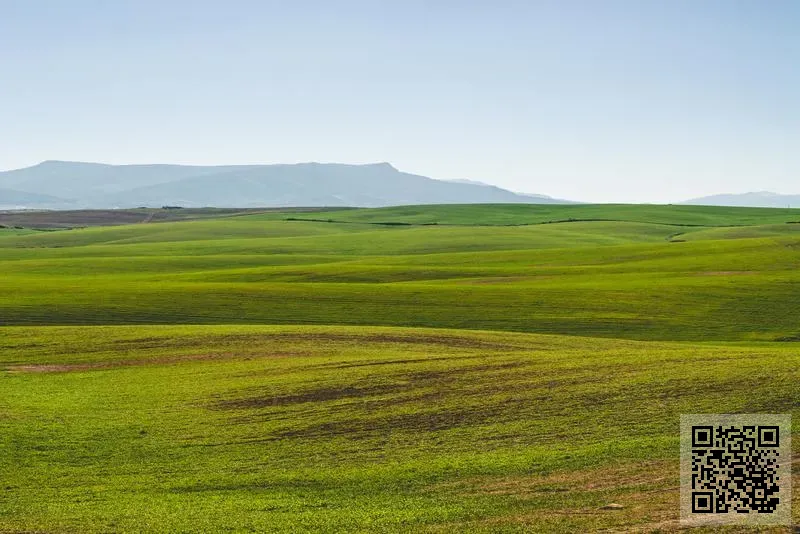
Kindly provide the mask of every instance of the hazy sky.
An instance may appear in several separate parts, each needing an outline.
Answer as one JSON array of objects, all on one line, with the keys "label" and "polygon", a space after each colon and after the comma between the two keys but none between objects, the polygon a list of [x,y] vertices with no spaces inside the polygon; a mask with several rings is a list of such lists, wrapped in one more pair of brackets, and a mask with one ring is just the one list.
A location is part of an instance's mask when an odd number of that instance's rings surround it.
[{"label": "hazy sky", "polygon": [[587,201],[669,202],[712,193],[763,190],[800,194],[800,0],[607,0],[359,1],[0,0],[0,169],[18,168],[51,159],[130,163],[156,162],[197,164],[389,161],[400,169],[437,178],[481,180],[514,190]]}]

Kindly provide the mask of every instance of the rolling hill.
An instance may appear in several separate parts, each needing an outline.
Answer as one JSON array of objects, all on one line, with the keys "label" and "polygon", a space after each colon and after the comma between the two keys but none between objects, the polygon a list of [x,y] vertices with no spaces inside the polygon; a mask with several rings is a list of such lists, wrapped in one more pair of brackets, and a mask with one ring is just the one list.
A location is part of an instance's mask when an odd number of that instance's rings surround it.
[{"label": "rolling hill", "polygon": [[794,286],[799,279],[797,271],[800,210],[682,206],[536,205],[442,205],[307,212],[275,211],[167,223],[138,211],[138,224],[1,236],[0,321],[4,324],[193,324],[235,323],[377,325],[483,329],[654,340],[772,340],[800,335]]},{"label": "rolling hill", "polygon": [[[681,413],[792,413],[793,485],[800,483],[800,354],[799,350],[800,210],[689,206],[491,204],[312,210],[234,210],[148,209],[11,214],[19,228],[0,228],[0,532],[463,532],[476,533],[674,532],[679,524],[679,426]],[[793,492],[793,522],[800,520],[800,492]],[[92,227],[51,230],[70,223]],[[790,534],[790,527],[763,531]]]}]

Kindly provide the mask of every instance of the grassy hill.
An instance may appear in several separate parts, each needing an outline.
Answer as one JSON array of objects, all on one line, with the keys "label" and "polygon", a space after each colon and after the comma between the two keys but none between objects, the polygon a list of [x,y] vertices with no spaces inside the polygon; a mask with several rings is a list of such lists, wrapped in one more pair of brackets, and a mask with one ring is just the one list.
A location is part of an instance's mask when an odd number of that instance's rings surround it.
[{"label": "grassy hill", "polygon": [[640,222],[681,226],[732,226],[792,222],[800,222],[800,209],[748,208],[678,205],[586,204],[560,205],[525,204],[490,204],[484,205],[471,204],[465,205],[408,206],[326,212],[324,217],[334,221],[379,223],[384,222],[418,224],[501,225],[533,224],[579,220],[588,221],[617,221]]},{"label": "grassy hill", "polygon": [[[4,394],[0,399],[1,471],[4,485],[0,530],[105,532],[110,531],[358,531],[407,532],[410,524],[423,531],[508,531],[573,532],[597,529],[673,525],[677,509],[677,421],[681,412],[787,412],[800,405],[797,377],[800,357],[791,346],[727,347],[449,330],[325,327],[162,327],[10,328],[5,331],[2,355]],[[624,503],[624,511],[598,511],[609,502]]]},{"label": "grassy hill", "polygon": [[[543,206],[538,209],[514,205],[503,206],[431,207],[432,225],[384,225],[284,220],[301,214],[274,213],[190,221],[93,228],[0,237],[0,320],[4,324],[223,324],[318,324],[416,326],[502,330],[656,340],[774,340],[800,336],[799,304],[792,290],[800,279],[797,269],[800,253],[796,232],[800,225],[773,222],[800,218],[793,210],[779,210],[764,217],[770,224],[754,226],[729,226],[758,218],[763,209],[625,206],[616,213],[610,206]],[[484,226],[486,220],[525,221],[534,216],[567,219],[589,208],[612,219],[515,226]],[[398,222],[385,214],[393,209],[342,211],[340,217]],[[446,225],[464,215],[472,211],[480,226]],[[714,222],[714,226],[678,226],[703,219]]]},{"label": "grassy hill", "polygon": [[[9,226],[20,226],[32,229],[60,229],[81,227],[123,225],[142,223],[161,222],[227,217],[258,213],[282,213],[288,210],[280,208],[235,209],[227,208],[145,208],[94,210],[16,210],[0,211],[0,225]],[[302,213],[308,216],[308,212],[323,212],[331,210],[324,208],[291,208],[293,214]]]},{"label": "grassy hill", "polygon": [[[800,234],[800,211],[686,206],[487,206],[416,207],[267,213],[42,232],[0,229],[0,512],[0,532],[269,531],[506,532],[668,531],[678,527],[678,416],[683,413],[794,413],[794,452],[800,451],[800,318]],[[800,519],[800,492],[795,492],[795,520]],[[602,510],[610,502],[624,504],[621,510]]]}]

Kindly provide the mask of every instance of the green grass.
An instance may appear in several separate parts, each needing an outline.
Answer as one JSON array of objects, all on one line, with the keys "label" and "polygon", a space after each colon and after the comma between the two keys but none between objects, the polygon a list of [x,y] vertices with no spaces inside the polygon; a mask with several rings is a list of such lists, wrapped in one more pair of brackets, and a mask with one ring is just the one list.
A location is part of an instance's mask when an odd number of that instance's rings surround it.
[{"label": "green grass", "polygon": [[[643,222],[684,226],[730,226],[794,222],[800,221],[800,209],[749,208],[676,205],[587,204],[565,205],[533,204],[473,204],[465,205],[404,206],[372,209],[351,209],[344,211],[329,211],[323,214],[298,214],[290,216],[297,218],[368,223],[404,223],[408,224],[505,225],[534,224],[579,220],[588,221],[616,221]],[[286,217],[280,213],[250,216],[259,219]]]},{"label": "green grass", "polygon": [[18,228],[14,227],[0,226],[0,238],[10,236],[27,235],[36,233],[36,230],[26,228],[22,227]]},{"label": "green grass", "polygon": [[[794,451],[799,447],[800,357],[795,342],[800,340],[800,252],[799,211],[683,206],[561,206],[485,205],[286,212],[45,232],[0,230],[0,348],[0,532],[205,532],[226,531],[518,532],[659,531],[677,527],[678,418],[681,413],[794,413]],[[600,510],[611,501],[625,505],[623,510]],[[334,223],[284,219],[330,218]]]},{"label": "green grass", "polygon": [[[772,340],[800,336],[800,304],[794,295],[800,250],[793,224],[740,227],[685,227],[649,222],[575,222],[522,226],[390,226],[271,220],[248,216],[224,219],[96,228],[0,237],[0,324],[218,324],[223,323],[417,326],[501,330],[653,340]],[[655,207],[645,206],[637,217],[646,219]]]},{"label": "green grass", "polygon": [[686,240],[701,240],[736,239],[763,237],[800,237],[800,224],[793,223],[791,224],[771,224],[726,228],[710,228],[699,231],[688,233],[683,236]]},{"label": "green grass", "polygon": [[[7,328],[2,341],[3,395],[0,399],[0,467],[4,488],[0,496],[0,530],[98,532],[151,530],[177,532],[233,530],[274,531],[389,531],[516,530],[567,532],[658,523],[676,518],[677,428],[679,414],[708,411],[798,413],[800,355],[789,346],[713,346],[464,331],[326,327],[143,327]],[[612,501],[627,506],[623,511],[599,512],[598,508]]]},{"label": "green grass", "polygon": [[293,214],[302,213],[310,217],[312,212],[324,212],[330,210],[326,208],[263,208],[259,209],[247,208],[242,209],[228,208],[183,208],[179,209],[163,208],[137,208],[131,209],[81,210],[42,210],[0,211],[0,225],[9,227],[18,226],[39,229],[53,229],[166,222],[228,217],[233,217],[258,213],[275,214],[289,212]]}]

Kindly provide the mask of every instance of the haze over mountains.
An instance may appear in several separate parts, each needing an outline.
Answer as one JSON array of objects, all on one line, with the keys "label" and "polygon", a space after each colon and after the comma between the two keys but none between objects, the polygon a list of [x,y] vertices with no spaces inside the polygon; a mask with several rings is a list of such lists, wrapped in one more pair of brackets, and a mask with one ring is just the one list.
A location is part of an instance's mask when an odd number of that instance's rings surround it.
[{"label": "haze over mountains", "polygon": [[113,165],[79,162],[47,161],[34,166],[0,173],[0,209],[29,208],[53,209],[159,207],[166,205],[190,207],[356,206],[371,207],[412,204],[467,203],[566,203],[570,202],[545,196],[519,194],[494,186],[477,182],[437,180],[399,171],[388,163],[357,165],[309,163],[278,165],[193,166],[160,164],[144,165]]},{"label": "haze over mountains", "polygon": [[740,194],[721,194],[697,198],[683,202],[683,204],[698,205],[725,206],[756,207],[765,207],[784,208],[789,207],[796,208],[800,207],[800,195],[785,195],[764,191],[759,192],[752,192]]},{"label": "haze over mountains", "polygon": [[[197,166],[160,164],[122,165],[59,161],[46,161],[34,166],[0,173],[0,209],[66,209],[180,206],[185,207],[258,207],[339,206],[372,207],[418,204],[478,203],[519,203],[552,204],[574,202],[541,195],[518,193],[473,180],[439,180],[399,171],[388,163],[354,165],[331,163],[314,163],[259,165]],[[740,194],[723,194],[691,199],[680,203],[696,205],[771,207],[800,207],[800,195],[784,195],[768,192],[755,192]]]}]

